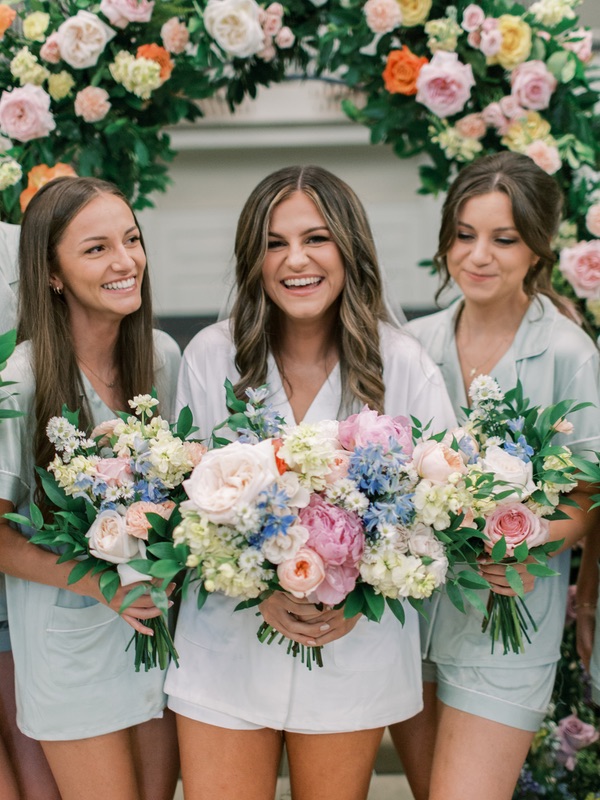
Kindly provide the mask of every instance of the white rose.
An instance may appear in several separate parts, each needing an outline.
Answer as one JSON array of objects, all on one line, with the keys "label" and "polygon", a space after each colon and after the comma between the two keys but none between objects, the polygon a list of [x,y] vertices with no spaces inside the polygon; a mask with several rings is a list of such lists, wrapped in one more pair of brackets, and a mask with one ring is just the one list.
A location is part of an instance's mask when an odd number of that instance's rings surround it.
[{"label": "white rose", "polygon": [[84,10],[79,10],[76,16],[68,18],[61,24],[56,33],[61,58],[72,67],[81,69],[94,66],[110,40],[116,35],[114,30],[99,19],[96,15]]},{"label": "white rose", "polygon": [[493,445],[487,448],[485,456],[481,463],[483,471],[493,473],[498,480],[504,482],[504,485],[497,486],[493,491],[495,495],[513,488],[515,491],[503,498],[501,502],[511,502],[517,499],[523,500],[530,496],[536,489],[533,479],[532,462],[523,462],[520,458],[511,455],[499,446]]},{"label": "white rose", "polygon": [[220,449],[208,452],[183,485],[189,497],[189,501],[185,501],[182,507],[193,510],[204,516],[214,523],[235,526],[238,519],[238,507],[251,505],[261,492],[277,481],[279,476],[271,440],[267,440],[256,445],[235,442]]},{"label": "white rose", "polygon": [[279,564],[288,559],[293,559],[302,546],[308,541],[309,536],[309,532],[307,528],[299,524],[294,524],[289,527],[286,533],[280,533],[267,539],[263,544],[261,549],[264,556],[267,560],[274,564]]},{"label": "white rose", "polygon": [[143,557],[139,539],[131,536],[127,533],[124,517],[114,510],[106,510],[99,513],[86,535],[89,540],[90,553],[103,561],[118,564],[127,562],[136,557]]},{"label": "white rose", "polygon": [[221,48],[233,57],[244,58],[257,54],[264,47],[265,39],[259,16],[259,8],[255,0],[209,0],[204,13],[204,25],[209,35],[214,38]]},{"label": "white rose", "polygon": [[434,559],[438,559],[444,557],[444,547],[434,534],[432,528],[422,523],[416,523],[413,528],[409,531],[408,542],[409,548],[412,555],[420,557],[428,557]]}]

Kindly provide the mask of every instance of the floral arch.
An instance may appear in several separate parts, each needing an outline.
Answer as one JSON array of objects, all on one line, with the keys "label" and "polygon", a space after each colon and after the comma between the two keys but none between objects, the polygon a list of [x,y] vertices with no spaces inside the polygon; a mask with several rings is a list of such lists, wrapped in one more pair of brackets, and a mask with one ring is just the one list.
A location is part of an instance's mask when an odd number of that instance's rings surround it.
[{"label": "floral arch", "polygon": [[342,109],[356,123],[368,126],[372,143],[388,142],[401,159],[424,153],[430,162],[420,167],[421,193],[443,192],[458,169],[479,155],[507,148],[525,153],[558,179],[566,195],[565,217],[555,244],[558,257],[555,278],[559,290],[577,300],[595,328],[600,328],[600,148],[600,116],[596,111],[599,95],[593,84],[591,33],[579,25],[576,9],[581,0],[538,0],[528,7],[505,0],[490,0],[475,4],[459,0],[454,5],[433,0],[228,0],[32,0],[0,4],[0,215],[5,221],[18,222],[27,200],[45,180],[62,172],[99,176],[117,183],[138,209],[151,205],[150,194],[167,189],[173,152],[166,128],[202,116],[202,101],[223,91],[232,110],[261,86],[283,81],[290,71],[337,81],[359,92],[360,101],[343,100]]}]

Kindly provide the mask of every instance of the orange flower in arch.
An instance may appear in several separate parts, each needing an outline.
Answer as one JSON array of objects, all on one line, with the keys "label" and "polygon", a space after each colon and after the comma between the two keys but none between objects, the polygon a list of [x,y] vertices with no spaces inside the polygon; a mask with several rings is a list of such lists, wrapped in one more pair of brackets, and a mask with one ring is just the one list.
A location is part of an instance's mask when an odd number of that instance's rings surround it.
[{"label": "orange flower in arch", "polygon": [[414,54],[405,44],[401,50],[392,50],[388,55],[386,66],[382,74],[387,92],[407,95],[413,95],[417,93],[416,81],[422,66],[428,63],[428,59]]},{"label": "orange flower in arch", "polygon": [[163,83],[169,78],[174,68],[174,64],[167,50],[161,46],[153,43],[139,46],[136,55],[138,58],[142,57],[154,61],[160,65],[160,78]]},{"label": "orange flower in arch", "polygon": [[51,180],[58,177],[67,176],[76,177],[78,173],[69,165],[59,161],[55,166],[51,167],[44,163],[37,165],[30,170],[28,174],[28,183],[27,188],[22,191],[20,195],[20,208],[23,213],[34,195],[40,188]]},{"label": "orange flower in arch", "polygon": [[17,15],[17,12],[6,4],[0,4],[0,39],[2,39],[5,33],[12,24]]}]

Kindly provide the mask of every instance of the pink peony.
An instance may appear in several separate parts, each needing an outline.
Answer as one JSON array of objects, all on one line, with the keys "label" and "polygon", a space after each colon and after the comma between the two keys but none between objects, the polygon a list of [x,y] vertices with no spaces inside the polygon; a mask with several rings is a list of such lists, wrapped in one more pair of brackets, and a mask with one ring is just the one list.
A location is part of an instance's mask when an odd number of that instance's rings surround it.
[{"label": "pink peony", "polygon": [[145,501],[139,501],[131,504],[127,509],[125,516],[125,522],[127,533],[131,536],[146,540],[148,539],[148,532],[152,526],[146,514],[152,513],[157,514],[165,519],[169,518],[175,506],[174,501],[165,501],[162,503],[156,503]]},{"label": "pink peony", "polygon": [[363,8],[367,25],[372,32],[378,34],[382,34],[390,32],[399,27],[402,21],[402,15],[400,6],[397,0],[367,0]]},{"label": "pink peony", "polygon": [[451,116],[462,111],[470,96],[471,89],[475,84],[471,65],[460,63],[457,53],[437,51],[429,63],[422,66],[416,81],[417,91],[416,100],[424,105],[435,115],[442,118]]},{"label": "pink peony", "polygon": [[478,140],[484,137],[487,130],[487,126],[484,118],[481,113],[471,113],[460,119],[455,123],[455,127],[462,136],[468,138],[473,138]]},{"label": "pink peony", "polygon": [[338,439],[343,448],[350,450],[370,444],[381,444],[385,446],[389,445],[390,438],[399,443],[408,456],[412,451],[412,434],[409,419],[400,416],[393,418],[388,415],[381,414],[365,406],[360,413],[352,415],[339,423],[338,432]]},{"label": "pink peony", "polygon": [[88,86],[77,93],[74,104],[75,115],[82,117],[87,123],[94,123],[102,120],[111,108],[108,92],[100,87]]},{"label": "pink peony", "polygon": [[180,54],[184,52],[190,40],[190,35],[187,26],[176,17],[173,17],[161,26],[161,36],[165,49],[172,54]]},{"label": "pink peony", "polygon": [[464,9],[461,25],[464,30],[468,32],[473,32],[478,30],[483,23],[485,18],[485,13],[479,5],[471,4]]},{"label": "pink peony", "polygon": [[573,714],[560,720],[558,724],[556,732],[559,738],[559,749],[557,753],[557,760],[569,770],[574,770],[576,763],[576,755],[578,751],[596,742],[600,738],[600,734],[593,725],[582,722],[575,714]]},{"label": "pink peony", "polygon": [[544,62],[539,60],[532,60],[520,64],[511,72],[511,79],[512,95],[520,105],[528,109],[539,110],[548,108],[551,97],[557,86],[557,80],[547,68]]},{"label": "pink peony", "polygon": [[308,547],[301,547],[293,558],[285,560],[278,565],[277,570],[278,579],[282,588],[297,597],[305,597],[318,588],[325,578],[325,568],[321,557],[313,550]]},{"label": "pink peony", "polygon": [[60,50],[57,32],[53,32],[46,40],[42,45],[40,51],[40,57],[48,63],[57,64],[61,59]]},{"label": "pink peony", "polygon": [[569,36],[563,43],[564,48],[573,52],[579,59],[585,63],[591,61],[593,54],[592,46],[593,44],[593,35],[591,31],[584,28],[580,28],[571,32]]},{"label": "pink peony", "polygon": [[49,109],[51,98],[41,87],[27,84],[22,87],[3,92],[0,98],[0,132],[9,138],[24,142],[47,136],[56,126],[53,116]]},{"label": "pink peony", "polygon": [[504,537],[507,545],[506,556],[512,556],[516,547],[525,541],[530,549],[546,542],[549,536],[549,524],[547,520],[537,516],[525,504],[518,503],[501,503],[486,520],[484,532],[488,540],[485,544],[485,548],[490,552],[497,541]]},{"label": "pink peony", "polygon": [[600,239],[591,241],[581,241],[571,247],[564,248],[560,254],[559,269],[571,284],[577,296],[581,298],[600,298]]},{"label": "pink peony", "polygon": [[125,28],[129,22],[145,23],[150,21],[154,6],[154,2],[146,0],[101,0],[100,7],[100,12],[104,14],[112,25],[121,28]]},{"label": "pink peony", "polygon": [[558,149],[554,145],[550,145],[542,140],[536,140],[525,147],[525,154],[531,158],[535,164],[547,173],[551,175],[557,172],[561,168],[562,163]]},{"label": "pink peony", "polygon": [[130,459],[118,457],[114,458],[100,459],[95,466],[96,476],[98,480],[103,481],[110,487],[121,486],[132,482],[133,478],[132,472],[130,466]]},{"label": "pink peony", "polygon": [[325,565],[325,580],[316,592],[317,601],[332,605],[341,602],[354,587],[359,572],[357,566],[364,550],[364,532],[362,523],[358,515],[326,502],[319,495],[313,494],[307,507],[300,510],[299,515],[300,523],[309,530],[308,546],[316,551],[321,557]]},{"label": "pink peony", "polygon": [[466,474],[466,467],[460,451],[455,450],[443,443],[439,443],[431,439],[427,441],[418,443],[414,449],[413,456],[413,464],[419,476],[435,483],[445,483],[450,475],[457,473]]},{"label": "pink peony", "polygon": [[588,230],[593,236],[600,237],[600,204],[595,204],[590,206],[586,214],[586,226]]}]

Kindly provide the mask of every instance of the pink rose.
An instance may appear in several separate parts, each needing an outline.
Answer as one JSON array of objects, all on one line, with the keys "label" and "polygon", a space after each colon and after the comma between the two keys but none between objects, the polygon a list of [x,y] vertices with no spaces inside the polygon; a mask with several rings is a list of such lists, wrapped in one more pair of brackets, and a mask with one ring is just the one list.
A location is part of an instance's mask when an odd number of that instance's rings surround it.
[{"label": "pink rose", "polygon": [[506,132],[509,126],[509,122],[498,102],[494,102],[486,106],[481,113],[484,120],[488,125],[496,129],[496,130],[501,136]]},{"label": "pink rose", "polygon": [[563,274],[572,285],[576,295],[581,298],[600,298],[600,239],[592,241],[581,241],[571,247],[564,248],[560,254],[559,268]]},{"label": "pink rose", "polygon": [[98,480],[103,481],[110,487],[121,486],[133,482],[133,475],[130,466],[130,460],[126,458],[117,457],[119,458],[112,458],[100,459],[97,463],[95,467],[96,476]]},{"label": "pink rose", "polygon": [[573,433],[574,427],[572,423],[562,417],[552,426],[555,431],[559,433],[569,435]]},{"label": "pink rose", "polygon": [[274,3],[265,9],[265,13],[261,22],[264,33],[268,36],[274,37],[282,28],[283,8],[280,3]]},{"label": "pink rose", "polygon": [[456,53],[437,51],[429,63],[422,66],[416,81],[417,91],[416,100],[424,105],[434,114],[439,117],[449,117],[462,111],[470,96],[471,89],[475,84],[471,66],[460,62]]},{"label": "pink rose", "polygon": [[264,41],[264,45],[261,50],[256,53],[257,57],[264,61],[268,63],[274,60],[277,54],[277,52],[273,43],[273,39],[270,37],[265,37]]},{"label": "pink rose", "polygon": [[61,59],[60,51],[57,32],[51,33],[43,44],[40,49],[40,57],[48,63],[57,64]]},{"label": "pink rose", "polygon": [[277,568],[277,574],[281,587],[295,596],[301,598],[316,590],[325,578],[325,569],[321,557],[313,550],[308,547],[301,547],[292,559],[288,559],[279,564]]},{"label": "pink rose", "polygon": [[559,738],[559,749],[557,753],[557,760],[569,770],[574,770],[576,763],[576,753],[580,750],[598,741],[600,735],[594,726],[583,722],[574,714],[560,720],[558,724],[556,732]]},{"label": "pink rose", "polygon": [[100,6],[100,10],[107,18],[112,25],[121,28],[125,28],[129,22],[145,23],[150,21],[153,11],[154,3],[147,0],[101,0]]},{"label": "pink rose", "polygon": [[187,26],[176,17],[173,17],[161,26],[161,36],[165,49],[169,52],[175,54],[180,54],[184,52],[190,40],[190,35]]},{"label": "pink rose", "polygon": [[56,126],[53,116],[49,109],[51,98],[41,87],[27,84],[22,87],[3,92],[0,98],[0,132],[9,138],[24,142],[47,136]]},{"label": "pink rose", "polygon": [[349,469],[350,457],[350,453],[345,450],[339,450],[336,453],[330,465],[329,472],[324,477],[326,484],[330,485],[339,480],[347,477]]},{"label": "pink rose", "polygon": [[372,32],[378,34],[382,34],[390,32],[400,26],[402,21],[402,15],[400,6],[397,0],[368,0],[363,7],[367,25]]},{"label": "pink rose", "polygon": [[498,506],[486,520],[484,532],[488,540],[485,544],[485,548],[490,552],[497,541],[504,537],[507,545],[506,556],[512,556],[516,547],[523,542],[527,543],[529,549],[545,543],[549,536],[549,524],[547,520],[539,517],[526,506],[521,503],[503,503]]},{"label": "pink rose", "polygon": [[93,439],[98,439],[98,445],[102,447],[110,444],[109,440],[114,434],[115,426],[121,421],[117,418],[105,421],[95,426],[91,433],[90,438]]},{"label": "pink rose", "polygon": [[489,58],[495,56],[500,50],[502,43],[502,32],[498,29],[495,28],[490,30],[482,30],[481,34],[480,49],[483,54],[484,55]]},{"label": "pink rose", "polygon": [[74,104],[75,115],[82,117],[87,123],[94,123],[102,120],[111,108],[108,92],[100,87],[88,86],[77,93]]},{"label": "pink rose", "polygon": [[283,26],[275,36],[275,43],[278,47],[282,49],[286,49],[291,48],[295,41],[295,36],[291,29],[287,26]]},{"label": "pink rose", "polygon": [[524,108],[520,106],[516,98],[511,95],[506,95],[501,98],[499,102],[500,108],[505,116],[510,120],[520,119],[526,117],[527,113]]},{"label": "pink rose", "polygon": [[557,80],[547,68],[544,62],[539,60],[533,60],[522,63],[515,67],[511,74],[512,95],[520,105],[528,109],[539,110],[548,108],[551,97],[557,86]]},{"label": "pink rose", "polygon": [[468,32],[472,32],[477,30],[482,25],[486,15],[479,5],[471,4],[464,9],[461,25],[464,30]]},{"label": "pink rose", "polygon": [[207,447],[199,442],[193,442],[184,442],[183,445],[185,456],[190,460],[194,467],[198,465],[202,459],[202,458],[207,452]]},{"label": "pink rose", "polygon": [[462,136],[468,138],[473,138],[478,140],[484,137],[487,130],[487,126],[483,116],[481,113],[471,113],[460,119],[455,123],[455,127]]},{"label": "pink rose", "polygon": [[413,464],[419,476],[435,483],[445,483],[450,475],[457,473],[465,474],[467,470],[460,451],[455,450],[443,443],[439,443],[431,439],[427,441],[418,443],[414,449],[413,456]]},{"label": "pink rose", "polygon": [[481,35],[479,31],[472,31],[468,33],[467,40],[468,44],[474,49],[479,49],[481,42]]},{"label": "pink rose", "polygon": [[347,450],[353,450],[357,447],[362,447],[368,444],[381,444],[385,446],[389,445],[390,438],[399,443],[409,456],[412,451],[412,434],[409,421],[406,417],[400,416],[393,418],[388,415],[381,414],[364,406],[360,413],[349,416],[346,420],[340,422],[337,435],[341,446]]},{"label": "pink rose", "polygon": [[96,15],[81,9],[75,16],[67,19],[61,24],[56,33],[62,59],[72,67],[78,69],[82,69],[95,66],[99,57],[105,49],[108,42],[115,36],[115,32]]},{"label": "pink rose", "polygon": [[588,210],[586,214],[586,226],[588,230],[593,236],[600,237],[600,204],[593,204]]},{"label": "pink rose", "polygon": [[584,63],[591,61],[593,54],[592,48],[593,42],[593,36],[591,31],[584,28],[578,28],[570,33],[569,36],[563,43],[564,48],[573,52]]},{"label": "pink rose", "polygon": [[175,507],[175,503],[171,501],[165,501],[162,503],[156,503],[145,501],[139,501],[131,504],[127,509],[125,516],[125,521],[127,533],[131,536],[146,540],[148,539],[148,532],[152,526],[147,516],[148,513],[152,513],[157,514],[164,519],[169,519],[172,512]]},{"label": "pink rose", "polygon": [[542,140],[536,140],[525,147],[525,154],[531,158],[535,164],[546,172],[551,175],[557,172],[561,168],[562,163],[558,149],[554,145],[550,145]]}]

